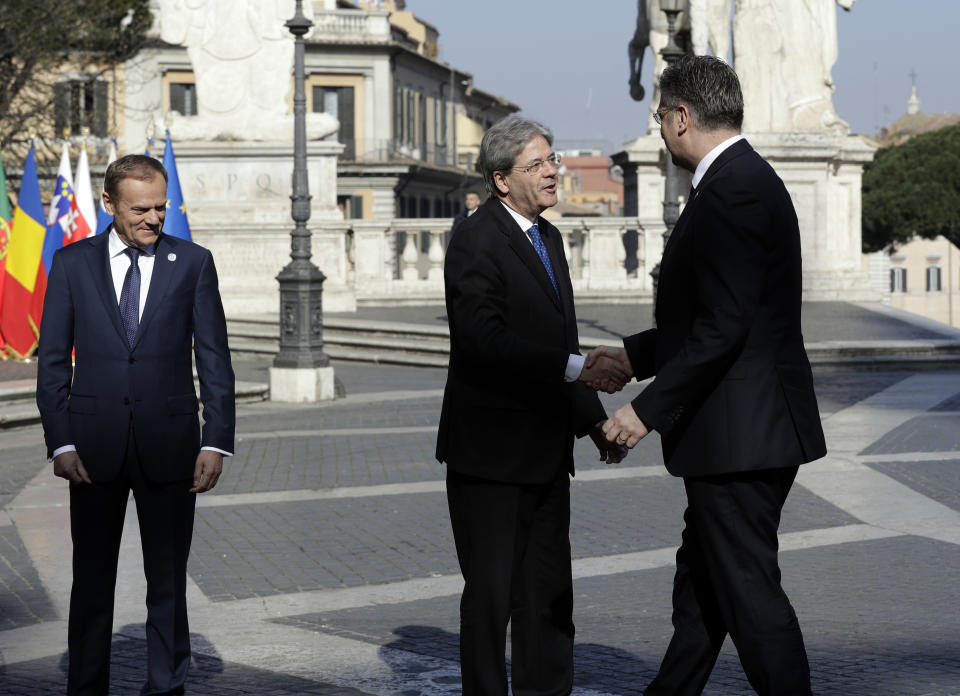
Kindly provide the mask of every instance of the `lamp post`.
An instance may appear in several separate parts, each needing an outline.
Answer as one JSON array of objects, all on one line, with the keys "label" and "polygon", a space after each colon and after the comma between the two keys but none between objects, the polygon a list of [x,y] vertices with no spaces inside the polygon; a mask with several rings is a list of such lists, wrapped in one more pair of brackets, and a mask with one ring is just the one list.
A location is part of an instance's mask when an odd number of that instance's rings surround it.
[{"label": "lamp post", "polygon": [[322,285],[326,276],[311,261],[311,236],[306,224],[310,217],[310,200],[306,159],[306,112],[304,50],[304,36],[314,23],[302,13],[302,0],[297,0],[295,16],[284,24],[295,37],[294,148],[294,168],[292,177],[291,214],[296,226],[291,232],[291,260],[276,276],[280,286],[280,337],[279,349],[270,372],[272,400],[308,402],[334,397],[333,373],[328,356],[323,352]]},{"label": "lamp post", "polygon": [[[669,151],[665,151],[665,190],[663,208],[663,217],[665,228],[663,236],[663,245],[665,249],[668,240],[679,217],[679,192],[680,181],[679,172],[671,157]],[[686,9],[686,0],[660,0],[660,8],[667,15],[668,27],[668,41],[665,47],[660,51],[668,68],[685,55],[685,51],[676,43],[676,21],[679,14]],[[658,263],[651,272],[653,283],[654,308],[655,307],[659,280],[660,264]]]}]

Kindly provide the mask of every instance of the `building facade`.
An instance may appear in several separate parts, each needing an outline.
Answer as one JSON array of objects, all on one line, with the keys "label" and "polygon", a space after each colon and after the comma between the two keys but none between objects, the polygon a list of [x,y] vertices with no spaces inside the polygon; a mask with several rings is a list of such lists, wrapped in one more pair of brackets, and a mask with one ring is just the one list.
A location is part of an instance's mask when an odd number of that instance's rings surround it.
[{"label": "building facade", "polygon": [[[438,60],[438,33],[436,28],[407,11],[404,0],[312,0],[313,28],[306,38],[306,92],[308,112],[328,112],[340,120],[340,130],[328,138],[344,145],[337,166],[337,203],[345,218],[451,217],[461,209],[464,191],[481,185],[474,166],[482,134],[491,124],[520,109],[516,104],[474,87],[472,75]],[[99,66],[95,72],[64,71],[53,86],[51,118],[37,134],[49,150],[48,162],[40,156],[41,174],[54,175],[64,128],[76,142],[83,128],[90,131],[86,141],[95,178],[103,172],[111,138],[116,138],[121,154],[151,149],[151,136],[162,144],[162,123],[166,114],[197,115],[197,78],[186,47],[162,41],[160,21],[162,0],[150,0],[156,21],[145,49],[124,64]],[[292,73],[288,100],[292,111]]]}]

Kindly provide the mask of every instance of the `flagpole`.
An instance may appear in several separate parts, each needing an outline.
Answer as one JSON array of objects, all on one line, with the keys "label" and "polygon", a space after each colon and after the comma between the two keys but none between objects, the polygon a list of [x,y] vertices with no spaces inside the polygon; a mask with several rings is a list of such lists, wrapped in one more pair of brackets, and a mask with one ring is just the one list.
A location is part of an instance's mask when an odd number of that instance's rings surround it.
[{"label": "flagpole", "polygon": [[325,276],[311,260],[311,235],[306,225],[310,217],[310,200],[307,169],[305,72],[304,61],[304,37],[314,23],[303,14],[302,0],[297,0],[295,16],[284,24],[295,37],[294,90],[294,167],[292,179],[291,214],[296,226],[291,232],[291,262],[276,276],[280,286],[280,347],[271,369],[271,399],[278,401],[299,401],[306,402],[334,398],[334,377],[328,356],[323,352],[322,287]]}]

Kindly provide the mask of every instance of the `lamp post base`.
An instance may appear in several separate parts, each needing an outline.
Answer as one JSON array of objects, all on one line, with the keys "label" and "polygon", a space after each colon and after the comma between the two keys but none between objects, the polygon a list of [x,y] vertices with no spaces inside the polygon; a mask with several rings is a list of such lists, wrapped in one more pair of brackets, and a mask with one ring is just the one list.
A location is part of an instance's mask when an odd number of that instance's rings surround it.
[{"label": "lamp post base", "polygon": [[326,367],[298,368],[270,367],[269,371],[270,393],[270,400],[274,402],[297,403],[311,403],[321,401],[333,400],[336,395],[334,369],[331,365]]}]

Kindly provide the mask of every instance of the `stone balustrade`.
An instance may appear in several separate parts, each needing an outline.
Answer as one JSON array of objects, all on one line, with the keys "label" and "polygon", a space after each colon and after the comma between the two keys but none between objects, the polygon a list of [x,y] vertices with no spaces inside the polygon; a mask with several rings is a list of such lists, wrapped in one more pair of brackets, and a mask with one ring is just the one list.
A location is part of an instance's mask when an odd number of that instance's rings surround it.
[{"label": "stone balustrade", "polygon": [[[443,299],[443,262],[451,225],[449,218],[406,219],[396,218],[384,220],[358,220],[324,221],[311,225],[316,245],[318,239],[343,240],[337,246],[347,251],[343,275],[328,272],[330,291],[337,285],[352,295],[359,305],[441,303]],[[641,224],[638,218],[587,217],[556,219],[552,221],[560,231],[577,300],[612,301],[635,301],[652,297],[650,273],[662,253],[662,226]],[[636,231],[636,244],[628,243],[633,236],[629,231]]]},{"label": "stone balustrade", "polygon": [[327,10],[314,8],[313,20],[315,25],[308,37],[308,41],[390,41],[391,35],[388,12],[343,9]]}]

